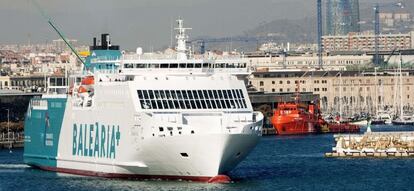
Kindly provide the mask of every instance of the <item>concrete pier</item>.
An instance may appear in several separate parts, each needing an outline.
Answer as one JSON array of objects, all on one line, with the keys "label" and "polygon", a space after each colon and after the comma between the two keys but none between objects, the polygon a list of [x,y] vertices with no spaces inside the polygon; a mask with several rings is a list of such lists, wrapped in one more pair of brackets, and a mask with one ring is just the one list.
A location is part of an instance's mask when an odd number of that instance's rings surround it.
[{"label": "concrete pier", "polygon": [[378,158],[389,158],[410,157],[414,157],[414,132],[368,132],[361,135],[347,135],[343,134],[334,136],[336,142],[336,146],[332,148],[332,152],[325,153],[325,157],[338,157],[361,158],[369,157]]}]

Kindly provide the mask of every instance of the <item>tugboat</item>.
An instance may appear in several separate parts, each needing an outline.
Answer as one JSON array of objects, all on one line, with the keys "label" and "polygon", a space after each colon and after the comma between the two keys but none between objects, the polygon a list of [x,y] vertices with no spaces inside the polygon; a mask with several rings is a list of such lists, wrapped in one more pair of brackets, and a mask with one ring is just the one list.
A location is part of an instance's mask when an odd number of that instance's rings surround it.
[{"label": "tugboat", "polygon": [[[274,112],[271,122],[273,125],[278,135],[291,135],[304,134],[315,133],[320,132],[321,128],[321,124],[320,120],[324,122],[321,115],[320,109],[318,104],[312,103],[306,104],[300,102],[300,92],[297,91],[294,102],[279,103],[277,108]],[[297,90],[301,89],[299,83],[297,85]]]},{"label": "tugboat", "polygon": [[319,109],[315,103],[308,104],[298,103],[280,103],[277,108],[274,112],[272,119],[272,123],[277,132],[278,135],[284,135],[303,134],[316,133],[320,131],[320,126],[319,119],[321,119]]}]

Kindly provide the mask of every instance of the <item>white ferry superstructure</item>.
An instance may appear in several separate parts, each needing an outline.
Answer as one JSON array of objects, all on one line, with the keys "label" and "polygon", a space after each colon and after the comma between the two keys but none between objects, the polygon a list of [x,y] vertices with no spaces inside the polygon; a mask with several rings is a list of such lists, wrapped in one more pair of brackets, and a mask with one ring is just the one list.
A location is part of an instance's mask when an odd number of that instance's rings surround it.
[{"label": "white ferry superstructure", "polygon": [[217,60],[188,58],[186,44],[187,38],[182,20],[178,20],[177,49],[176,59],[147,59],[139,50],[133,55],[122,54],[117,46],[111,45],[107,34],[102,35],[101,46],[96,45],[96,38],[91,49],[91,54],[85,62],[83,75],[71,75],[67,78],[48,78],[48,92],[40,98],[33,98],[30,103],[25,121],[25,142],[24,161],[29,165],[47,170],[83,175],[122,178],[149,178],[182,179],[212,182],[228,181],[226,174],[248,155],[260,139],[263,117],[262,113],[253,111],[244,82],[245,76],[249,74],[249,68],[246,60],[242,58]]}]

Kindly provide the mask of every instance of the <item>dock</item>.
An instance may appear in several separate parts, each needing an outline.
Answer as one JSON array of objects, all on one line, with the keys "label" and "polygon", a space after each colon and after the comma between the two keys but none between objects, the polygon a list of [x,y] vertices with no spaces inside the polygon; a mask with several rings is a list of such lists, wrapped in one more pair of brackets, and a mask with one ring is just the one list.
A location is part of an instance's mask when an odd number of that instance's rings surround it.
[{"label": "dock", "polygon": [[1,134],[0,135],[0,149],[16,148],[20,148],[24,147],[24,134],[22,133],[12,133],[8,134],[10,135],[8,138],[7,134],[3,133]]},{"label": "dock", "polygon": [[360,158],[370,157],[377,158],[385,158],[414,157],[414,132],[366,132],[366,133],[358,135],[338,134],[334,135],[336,143],[335,147],[332,148],[332,152],[325,153],[325,157],[337,157]]}]

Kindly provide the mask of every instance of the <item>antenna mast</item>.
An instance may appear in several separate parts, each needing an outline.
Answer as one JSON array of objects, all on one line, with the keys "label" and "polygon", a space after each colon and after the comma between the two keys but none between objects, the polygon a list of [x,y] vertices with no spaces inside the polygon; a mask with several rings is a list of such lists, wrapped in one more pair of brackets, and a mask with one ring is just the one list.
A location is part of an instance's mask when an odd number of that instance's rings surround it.
[{"label": "antenna mast", "polygon": [[188,36],[185,33],[186,30],[190,30],[192,28],[184,28],[183,24],[183,20],[180,18],[177,20],[178,24],[178,28],[175,28],[176,31],[177,29],[177,36],[176,34],[177,44],[176,48],[177,52],[177,59],[182,60],[186,60],[187,58],[187,56],[186,51],[187,53],[186,41],[188,40]]}]

